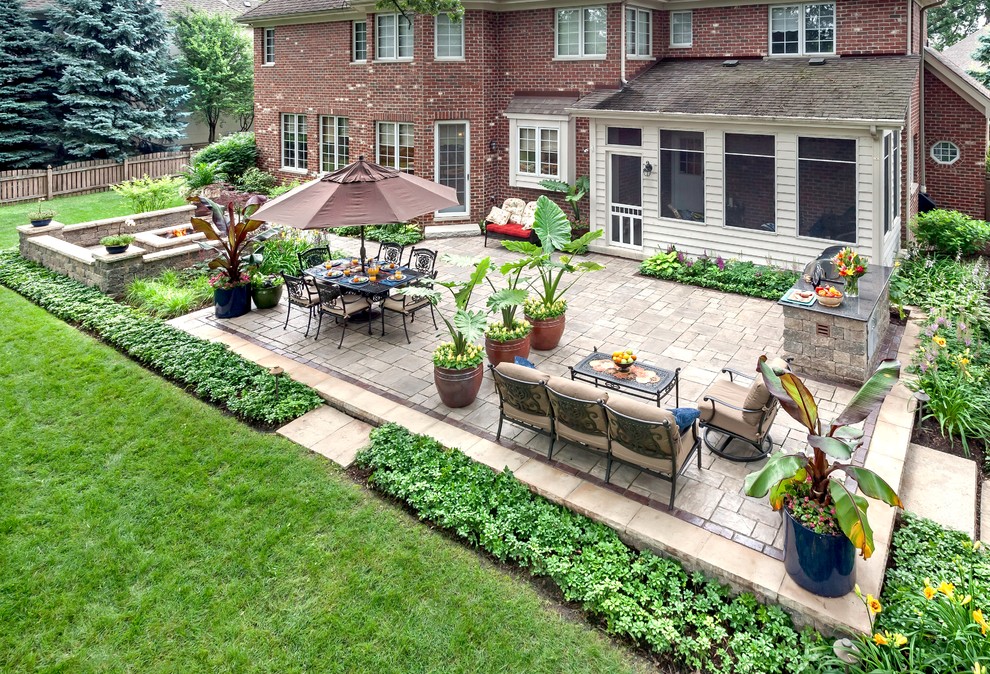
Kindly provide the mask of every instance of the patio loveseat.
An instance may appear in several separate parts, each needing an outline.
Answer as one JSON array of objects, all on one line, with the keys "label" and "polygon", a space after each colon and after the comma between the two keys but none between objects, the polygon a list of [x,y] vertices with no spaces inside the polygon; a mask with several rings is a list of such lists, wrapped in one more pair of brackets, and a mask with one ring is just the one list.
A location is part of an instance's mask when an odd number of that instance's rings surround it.
[{"label": "patio loveseat", "polygon": [[486,248],[489,236],[501,239],[527,240],[533,243],[540,243],[532,229],[533,217],[535,210],[535,202],[526,203],[522,199],[510,198],[504,201],[501,208],[495,207],[486,218],[484,236],[485,234],[484,244]]},{"label": "patio loveseat", "polygon": [[587,383],[548,375],[536,369],[512,363],[501,363],[491,368],[499,398],[500,417],[496,438],[500,440],[503,422],[507,420],[549,437],[548,460],[558,439],[580,444],[607,457],[605,482],[610,481],[614,461],[627,464],[671,483],[670,507],[673,508],[678,476],[684,471],[694,454],[701,470],[700,439],[696,418],[683,428],[679,428],[675,416],[671,411],[606,391]]}]

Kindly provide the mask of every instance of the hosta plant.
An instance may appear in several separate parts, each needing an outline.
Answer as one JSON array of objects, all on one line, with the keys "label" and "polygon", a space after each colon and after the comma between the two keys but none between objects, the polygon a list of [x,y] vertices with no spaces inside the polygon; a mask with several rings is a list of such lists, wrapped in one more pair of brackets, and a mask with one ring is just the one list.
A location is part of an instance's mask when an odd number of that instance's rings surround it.
[{"label": "hosta plant", "polygon": [[901,499],[884,480],[870,470],[849,463],[854,452],[862,443],[863,431],[852,426],[863,421],[880,405],[899,377],[900,365],[897,361],[884,360],[873,375],[852,398],[847,406],[831,424],[823,425],[816,400],[801,380],[790,371],[777,375],[768,364],[765,356],[760,356],[759,366],[765,385],[787,413],[807,429],[811,455],[774,453],[762,469],[747,476],[745,486],[747,495],[759,497],[769,496],[771,506],[776,510],[786,506],[798,494],[809,499],[808,504],[816,504],[822,513],[833,514],[841,531],[861,553],[864,558],[869,558],[874,550],[873,534],[867,516],[868,502],[863,496],[853,493],[844,482],[834,478],[840,471],[857,481],[860,490],[865,494],[893,506],[902,507]]}]

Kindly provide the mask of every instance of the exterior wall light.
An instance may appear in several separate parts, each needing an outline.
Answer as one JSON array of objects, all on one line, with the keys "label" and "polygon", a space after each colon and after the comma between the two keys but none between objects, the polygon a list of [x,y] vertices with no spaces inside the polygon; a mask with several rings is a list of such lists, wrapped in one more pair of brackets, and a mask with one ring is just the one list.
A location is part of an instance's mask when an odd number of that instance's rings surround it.
[{"label": "exterior wall light", "polygon": [[650,161],[646,161],[643,167],[643,177],[651,177],[653,170],[653,166]]}]

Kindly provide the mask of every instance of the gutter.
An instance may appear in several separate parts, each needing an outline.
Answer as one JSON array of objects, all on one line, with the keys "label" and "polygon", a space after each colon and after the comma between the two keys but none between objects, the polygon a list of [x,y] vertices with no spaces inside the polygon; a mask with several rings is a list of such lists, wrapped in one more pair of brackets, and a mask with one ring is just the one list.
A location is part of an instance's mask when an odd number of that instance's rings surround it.
[{"label": "gutter", "polygon": [[620,5],[620,82],[624,88],[628,83],[626,77],[626,41],[627,37],[626,32],[626,5],[625,0]]},{"label": "gutter", "polygon": [[[923,45],[919,45],[919,53],[921,57],[919,65],[919,142],[920,146],[918,154],[920,160],[919,175],[919,191],[927,194],[926,154],[925,149],[926,145],[925,124],[926,120],[924,79],[927,56],[924,48],[927,44],[927,35],[922,33],[921,38]],[[920,4],[922,27],[926,28],[926,18],[925,11],[942,4],[947,0],[938,0],[929,4]]]}]

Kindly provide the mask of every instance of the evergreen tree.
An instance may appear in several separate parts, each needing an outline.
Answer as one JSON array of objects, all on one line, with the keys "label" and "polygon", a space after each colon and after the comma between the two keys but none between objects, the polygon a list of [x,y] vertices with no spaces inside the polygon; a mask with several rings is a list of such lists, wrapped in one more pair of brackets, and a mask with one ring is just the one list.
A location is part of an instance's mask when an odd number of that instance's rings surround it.
[{"label": "evergreen tree", "polygon": [[48,35],[33,27],[19,0],[2,0],[0,4],[0,170],[45,165],[54,159],[55,133],[58,125],[55,115],[55,75],[53,55],[47,46],[50,42]]},{"label": "evergreen tree", "polygon": [[143,141],[171,142],[180,136],[185,126],[177,109],[186,96],[185,87],[171,84],[171,62],[168,52],[168,32],[164,18],[152,0],[61,0],[51,8],[49,19],[58,40],[58,59],[61,70],[57,95],[62,104],[63,124],[63,148],[74,159],[118,158],[133,152]]},{"label": "evergreen tree", "polygon": [[970,56],[982,66],[982,70],[969,70],[967,73],[986,87],[990,88],[990,36],[983,35],[979,39],[977,49]]}]

